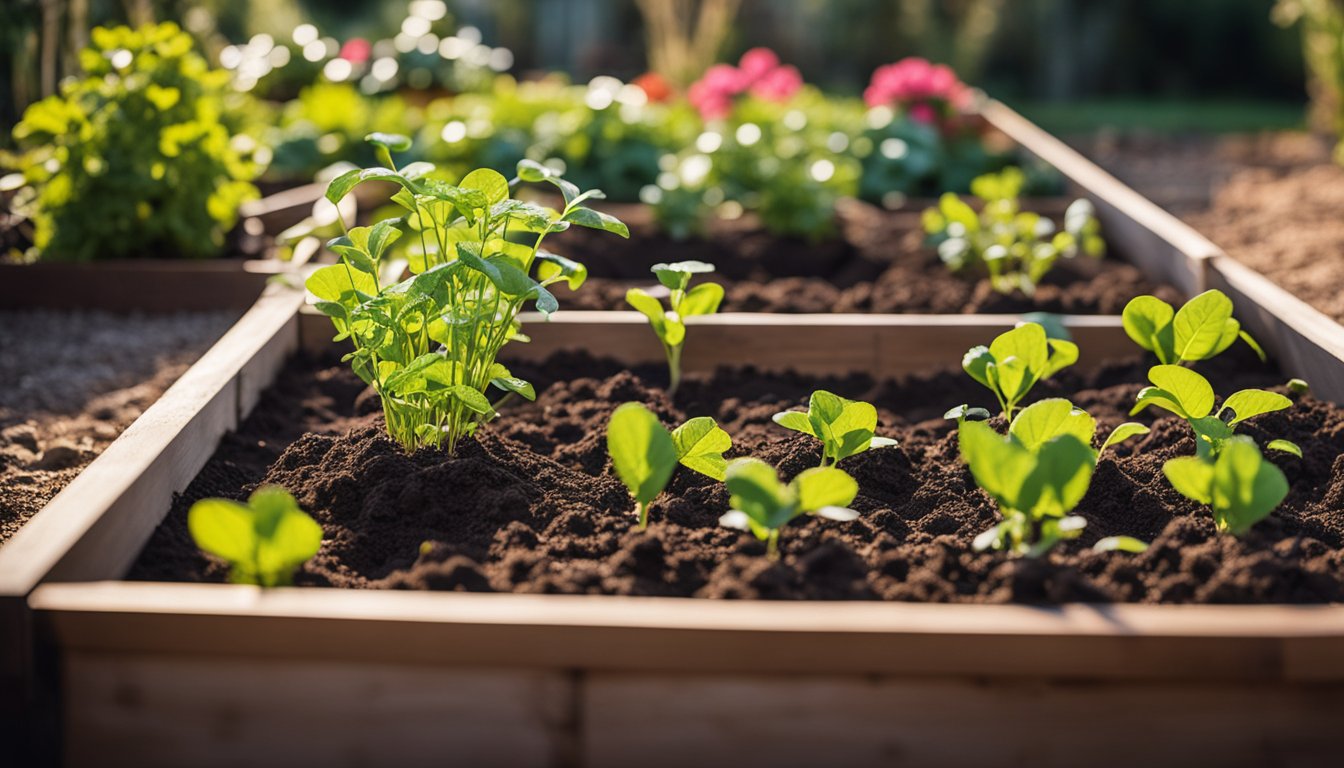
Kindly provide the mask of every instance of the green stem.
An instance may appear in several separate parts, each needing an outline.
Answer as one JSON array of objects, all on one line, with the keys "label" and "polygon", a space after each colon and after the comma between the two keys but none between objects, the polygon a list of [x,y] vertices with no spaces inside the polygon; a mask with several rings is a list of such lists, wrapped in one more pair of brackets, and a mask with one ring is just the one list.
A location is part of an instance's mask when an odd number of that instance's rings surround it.
[{"label": "green stem", "polygon": [[665,345],[665,350],[669,368],[669,386],[667,392],[669,399],[674,398],[677,391],[681,380],[681,364],[680,360],[681,356],[682,346],[680,345],[673,346]]},{"label": "green stem", "polygon": [[771,560],[779,561],[780,555],[778,549],[779,530],[775,529],[770,531],[767,541],[767,557]]},{"label": "green stem", "polygon": [[647,528],[648,520],[648,504],[644,502],[637,502],[638,524],[638,530],[644,530]]}]

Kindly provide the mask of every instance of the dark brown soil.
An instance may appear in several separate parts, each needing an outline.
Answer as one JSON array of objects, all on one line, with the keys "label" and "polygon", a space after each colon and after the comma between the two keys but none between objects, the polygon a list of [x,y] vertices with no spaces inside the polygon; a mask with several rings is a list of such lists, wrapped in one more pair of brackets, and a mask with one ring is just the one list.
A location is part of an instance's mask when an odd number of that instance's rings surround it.
[{"label": "dark brown soil", "polygon": [[[1204,602],[1319,602],[1344,600],[1344,409],[1306,397],[1288,412],[1261,417],[1244,431],[1258,438],[1286,437],[1302,444],[1305,459],[1273,457],[1289,477],[1293,491],[1279,510],[1241,539],[1216,533],[1208,512],[1174,492],[1159,472],[1164,459],[1194,451],[1187,425],[1172,418],[1157,418],[1152,434],[1102,457],[1090,491],[1076,512],[1090,521],[1083,537],[1036,561],[971,552],[970,540],[997,519],[994,507],[975,487],[957,456],[955,434],[940,413],[955,402],[987,403],[988,394],[959,372],[880,383],[859,375],[829,380],[733,368],[687,379],[675,405],[660,390],[663,370],[631,370],[578,353],[555,356],[542,367],[514,366],[539,385],[538,402],[511,408],[453,458],[429,449],[407,457],[385,435],[375,399],[345,368],[327,361],[296,360],[237,434],[229,436],[151,539],[131,574],[134,579],[222,580],[226,568],[197,552],[185,529],[186,510],[205,495],[242,498],[261,481],[283,485],[324,525],[323,551],[298,574],[299,584],[348,587],[802,599],[862,599],[1047,603],[1071,601]],[[771,562],[752,536],[717,525],[729,499],[721,485],[682,468],[653,507],[648,531],[636,531],[629,497],[609,469],[603,434],[609,414],[622,401],[647,402],[670,424],[692,415],[713,415],[735,440],[733,454],[763,457],[791,476],[819,461],[818,446],[771,423],[771,413],[801,405],[818,386],[878,405],[883,433],[900,439],[900,447],[864,453],[842,464],[861,483],[855,523],[802,520],[784,531],[781,561]],[[1147,366],[1137,359],[1082,376],[1066,372],[1038,391],[1039,396],[1067,395],[1098,417],[1103,433],[1123,420]],[[1234,354],[1204,367],[1222,392],[1279,381],[1276,373]],[[1099,537],[1121,533],[1153,542],[1145,554],[1093,553],[1089,548]]]},{"label": "dark brown soil", "polygon": [[652,264],[696,259],[716,264],[715,279],[727,288],[722,311],[755,311],[788,313],[869,312],[892,313],[1015,313],[1037,311],[1080,314],[1118,314],[1133,296],[1152,292],[1170,301],[1180,299],[1172,288],[1152,284],[1135,267],[1113,258],[1061,260],[1031,298],[1019,293],[1004,295],[992,290],[987,279],[951,273],[925,242],[918,211],[889,212],[850,201],[837,215],[838,236],[816,242],[772,236],[750,218],[715,222],[707,238],[678,242],[661,233],[644,206],[621,206],[613,211],[632,228],[628,242],[604,233],[575,228],[554,238],[554,248],[590,268],[590,280],[576,293],[560,290],[562,304],[575,309],[628,309],[624,297],[628,288],[657,286],[649,270]]},{"label": "dark brown soil", "polygon": [[154,401],[236,320],[236,312],[218,312],[163,315],[119,315],[97,311],[28,311],[0,313],[0,438],[0,544],[5,541],[70,482]]}]

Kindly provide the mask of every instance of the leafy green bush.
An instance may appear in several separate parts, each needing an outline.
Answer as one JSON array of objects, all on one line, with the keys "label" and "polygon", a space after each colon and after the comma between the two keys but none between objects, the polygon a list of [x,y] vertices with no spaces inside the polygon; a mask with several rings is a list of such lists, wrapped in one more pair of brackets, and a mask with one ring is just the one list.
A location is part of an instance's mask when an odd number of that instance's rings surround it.
[{"label": "leafy green bush", "polygon": [[250,139],[231,136],[225,120],[232,95],[227,72],[212,70],[194,49],[191,38],[172,23],[135,28],[94,28],[91,46],[79,55],[86,76],[63,84],[61,93],[31,105],[12,132],[22,149],[23,177],[32,188],[17,204],[35,220],[34,247],[42,259],[79,261],[139,256],[209,257],[218,253],[237,218],[238,206],[258,193],[249,181],[258,170],[248,157]]},{"label": "leafy green bush", "polygon": [[[576,290],[587,277],[583,265],[541,249],[545,237],[574,225],[603,230],[628,237],[628,229],[616,219],[582,205],[602,195],[598,190],[581,191],[540,164],[520,162],[516,182],[547,182],[561,190],[565,204],[562,212],[511,198],[509,179],[490,169],[476,169],[454,185],[428,176],[434,166],[420,161],[398,169],[390,153],[411,147],[408,137],[375,133],[370,137],[383,166],[350,171],[332,181],[325,196],[336,204],[363,181],[392,182],[401,188],[392,199],[407,214],[353,230],[329,244],[343,262],[316,270],[305,282],[319,310],[331,317],[340,339],[351,338],[356,349],[346,357],[357,374],[380,394],[389,433],[409,452],[421,447],[446,447],[449,452],[497,413],[487,396],[491,387],[533,399],[534,388],[495,361],[499,351],[509,340],[522,340],[517,315],[528,300],[546,315],[558,310],[557,300],[547,287],[562,282]],[[411,252],[409,279],[389,285],[383,283],[383,259],[402,232],[419,247]]]},{"label": "leafy green bush", "polygon": [[949,192],[942,195],[937,208],[927,209],[923,215],[925,229],[940,258],[954,271],[975,269],[987,274],[995,290],[1006,294],[1016,290],[1032,295],[1036,286],[1060,258],[1073,258],[1081,253],[1098,259],[1105,253],[1105,245],[1100,235],[1100,225],[1090,202],[1083,199],[1075,201],[1066,212],[1063,229],[1059,231],[1051,220],[1033,212],[1022,211],[1018,199],[1027,178],[1019,168],[1010,167],[997,174],[981,175],[971,183],[972,194],[984,205],[979,213],[956,194]]}]

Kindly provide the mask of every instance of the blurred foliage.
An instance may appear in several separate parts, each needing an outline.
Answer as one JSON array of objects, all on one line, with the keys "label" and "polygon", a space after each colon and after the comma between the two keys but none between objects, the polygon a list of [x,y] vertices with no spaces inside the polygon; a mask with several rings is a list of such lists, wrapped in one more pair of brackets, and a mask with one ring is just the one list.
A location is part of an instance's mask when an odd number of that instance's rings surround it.
[{"label": "blurred foliage", "polygon": [[14,208],[30,216],[35,224],[34,247],[43,259],[85,261],[94,259],[142,256],[207,257],[218,252],[242,202],[258,194],[249,181],[258,170],[250,155],[256,143],[246,136],[231,133],[240,125],[239,103],[247,98],[230,90],[228,73],[212,69],[193,48],[192,39],[172,23],[138,28],[94,28],[91,45],[79,55],[86,77],[65,81],[59,93],[30,106],[12,132],[23,152],[9,159],[29,186],[17,193]]},{"label": "blurred foliage", "polygon": [[1344,163],[1344,0],[1279,0],[1274,9],[1275,21],[1285,26],[1300,22],[1302,29],[1303,52],[1310,76],[1308,84],[1311,101],[1311,121],[1313,126],[1340,139],[1335,154],[1337,162]]}]

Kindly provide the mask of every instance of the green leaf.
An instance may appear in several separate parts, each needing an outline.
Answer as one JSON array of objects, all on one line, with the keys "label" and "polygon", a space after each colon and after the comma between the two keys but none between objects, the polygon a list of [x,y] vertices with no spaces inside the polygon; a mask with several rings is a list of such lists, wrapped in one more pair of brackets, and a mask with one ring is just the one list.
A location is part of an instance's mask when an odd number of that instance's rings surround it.
[{"label": "green leaf", "polygon": [[1178,360],[1196,361],[1206,359],[1219,351],[1219,344],[1224,338],[1233,310],[1232,301],[1218,290],[1209,290],[1193,298],[1176,312],[1172,323],[1174,332],[1175,352]]},{"label": "green leaf", "polygon": [[1310,390],[1309,384],[1304,380],[1300,378],[1294,378],[1287,381],[1286,388],[1294,395],[1300,396],[1307,394]]},{"label": "green leaf", "polygon": [[559,279],[564,279],[570,290],[578,290],[585,281],[588,275],[587,267],[580,263],[547,251],[538,251],[536,256],[538,275],[542,283],[547,283]]},{"label": "green leaf", "polygon": [[1151,431],[1147,426],[1134,422],[1125,422],[1116,427],[1110,434],[1102,445],[1102,451],[1114,445],[1118,445],[1133,437],[1147,434]]},{"label": "green leaf", "polygon": [[264,486],[252,494],[246,505],[222,499],[206,499],[194,504],[188,513],[188,528],[199,548],[231,563],[233,581],[276,587],[291,580],[293,570],[316,554],[321,545],[322,529],[315,521],[301,510],[291,495],[277,486]]},{"label": "green leaf", "polygon": [[791,430],[815,437],[817,436],[813,429],[807,413],[798,411],[786,411],[774,414],[772,420],[777,424]]},{"label": "green leaf", "polygon": [[1212,487],[1214,472],[1213,464],[1202,458],[1185,456],[1169,460],[1163,464],[1163,472],[1175,490],[1188,498],[1203,504],[1210,504],[1213,498]]},{"label": "green leaf", "polygon": [[1273,439],[1266,446],[1267,449],[1291,454],[1299,458],[1304,457],[1301,448],[1296,444],[1285,439]]},{"label": "green leaf", "polygon": [[797,514],[796,499],[792,490],[780,483],[776,470],[758,459],[744,458],[730,462],[725,474],[725,484],[730,494],[730,509],[740,512],[757,525],[766,529],[775,529],[783,526]]},{"label": "green leaf", "polygon": [[1024,447],[1033,452],[1037,451],[1046,443],[1062,435],[1070,434],[1086,445],[1091,445],[1097,422],[1087,412],[1075,407],[1068,400],[1060,398],[1049,398],[1025,407],[1014,419],[1008,430]]},{"label": "green leaf", "polygon": [[319,300],[338,303],[348,309],[359,305],[364,300],[359,296],[371,296],[377,294],[377,285],[372,276],[362,271],[356,270],[341,264],[323,266],[315,271],[305,280],[305,286],[310,293]]},{"label": "green leaf", "polygon": [[493,418],[496,414],[488,399],[485,395],[478,390],[466,384],[454,384],[446,389],[451,393],[452,397],[460,402],[471,411]]},{"label": "green leaf", "polygon": [[379,167],[364,169],[355,169],[342,174],[329,183],[325,196],[331,203],[338,203],[345,197],[360,183],[372,180],[392,182],[398,184],[413,194],[417,193],[419,189],[415,183],[393,170]]},{"label": "green leaf", "polygon": [[1137,554],[1144,552],[1149,548],[1148,544],[1136,538],[1128,536],[1109,536],[1097,541],[1092,548],[1096,552],[1113,552],[1117,551]]},{"label": "green leaf", "polygon": [[579,226],[606,231],[629,239],[629,229],[623,222],[611,215],[588,208],[583,207],[571,208],[562,219]]},{"label": "green leaf", "polygon": [[1212,491],[1212,507],[1218,528],[1236,535],[1243,535],[1256,523],[1268,516],[1282,501],[1289,489],[1286,478],[1278,467],[1264,459],[1258,447],[1248,438],[1241,437],[1229,440],[1220,453],[1213,468]]},{"label": "green leaf", "polygon": [[364,136],[364,141],[375,146],[381,147],[394,152],[402,152],[410,150],[413,142],[409,137],[398,134],[374,132]]},{"label": "green leaf", "polygon": [[974,380],[986,387],[991,389],[995,388],[989,377],[987,368],[994,363],[994,358],[988,347],[982,345],[971,348],[963,357],[962,367]]},{"label": "green leaf", "polygon": [[555,175],[550,169],[538,162],[528,159],[524,159],[519,161],[516,167],[516,174],[520,180],[533,183],[545,181]]},{"label": "green leaf", "polygon": [[[1169,409],[1188,420],[1207,416],[1212,412],[1215,400],[1215,396],[1212,387],[1204,377],[1190,369],[1175,365],[1159,365],[1151,368],[1149,372],[1149,380],[1163,393],[1177,403],[1178,409]],[[1137,411],[1143,404],[1143,392],[1140,392],[1140,403],[1133,412]],[[1164,407],[1168,407],[1160,402],[1153,402]]]},{"label": "green leaf", "polygon": [[490,368],[490,377],[492,385],[501,389],[518,395],[530,401],[534,401],[536,396],[534,388],[532,384],[520,378],[516,377],[503,365],[496,362]]},{"label": "green leaf", "polygon": [[961,456],[970,469],[977,484],[1002,507],[1014,507],[1019,497],[1022,485],[1036,464],[1030,451],[998,434],[986,422],[972,421],[961,421],[958,427],[958,439]]},{"label": "green leaf", "polygon": [[[989,351],[995,361],[1001,363],[1011,358],[1016,358],[1024,363],[1026,371],[1034,372],[1037,377],[1045,370],[1049,359],[1050,350],[1044,328],[1036,323],[1025,323],[1000,335],[990,344]],[[1004,386],[1005,392],[1011,392],[1012,388]]]},{"label": "green leaf", "polygon": [[503,201],[508,198],[509,194],[508,180],[498,172],[487,168],[480,168],[469,173],[461,180],[457,186],[469,190],[478,190],[484,194],[488,206],[492,206]]},{"label": "green leaf", "polygon": [[722,286],[716,283],[703,283],[686,292],[677,309],[678,313],[683,317],[711,315],[717,311],[724,297],[724,290]]},{"label": "green leaf", "polygon": [[693,275],[712,273],[715,268],[713,264],[697,261],[685,261],[672,263],[659,263],[652,266],[651,270],[662,284],[672,290],[686,290]]},{"label": "green leaf", "polygon": [[1074,342],[1058,339],[1048,339],[1050,354],[1045,368],[1040,375],[1041,380],[1049,378],[1062,369],[1076,363],[1079,357],[1079,348]]},{"label": "green leaf", "polygon": [[1167,363],[1174,362],[1174,332],[1171,326],[1175,316],[1175,311],[1170,304],[1153,296],[1146,295],[1133,298],[1124,308],[1122,314],[1122,324],[1128,336],[1143,349],[1155,352],[1161,362]]},{"label": "green leaf", "polygon": [[1282,410],[1292,406],[1292,401],[1284,395],[1257,389],[1249,389],[1236,392],[1227,398],[1220,410],[1231,410],[1234,416],[1228,423],[1235,425],[1249,418],[1266,413]]},{"label": "green leaf", "polygon": [[852,503],[858,492],[858,483],[844,471],[831,467],[806,469],[796,477],[791,484],[795,490],[800,511],[809,513],[818,511],[827,507],[846,507]]},{"label": "green leaf", "polygon": [[537,310],[545,314],[550,314],[558,310],[558,302],[551,293],[502,255],[497,255],[482,259],[480,255],[480,244],[473,242],[460,242],[456,244],[459,259],[463,264],[484,274],[504,296],[535,298]]},{"label": "green leaf", "polygon": [[256,537],[251,510],[244,504],[222,498],[209,498],[194,503],[188,512],[188,528],[196,544],[201,550],[227,561],[241,563],[250,561],[256,547]]},{"label": "green leaf", "polygon": [[1036,464],[1029,476],[1023,481],[1021,495],[1012,506],[1027,512],[1034,517],[1061,517],[1069,512],[1081,501],[1089,486],[1096,459],[1096,455],[1090,447],[1071,434],[1064,434],[1045,444],[1035,454]]},{"label": "green leaf", "polygon": [[672,431],[672,438],[676,446],[678,459],[682,465],[718,481],[723,481],[726,475],[727,461],[722,454],[733,447],[731,437],[709,417],[697,417],[689,420]]},{"label": "green leaf", "polygon": [[610,420],[607,431],[607,444],[615,472],[639,504],[649,504],[664,490],[678,462],[678,451],[671,435],[652,412],[639,403],[626,403],[616,409]]}]

